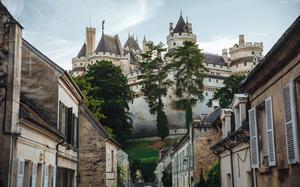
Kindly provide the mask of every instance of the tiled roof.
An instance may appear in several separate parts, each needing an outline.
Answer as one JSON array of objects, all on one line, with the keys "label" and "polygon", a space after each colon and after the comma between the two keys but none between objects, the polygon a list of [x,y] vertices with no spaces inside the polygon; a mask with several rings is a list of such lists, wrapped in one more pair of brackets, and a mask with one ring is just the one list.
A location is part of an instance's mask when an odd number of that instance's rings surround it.
[{"label": "tiled roof", "polygon": [[95,51],[96,52],[105,52],[114,54],[119,55],[121,55],[121,53],[117,36],[111,36],[103,34],[102,35],[101,39]]},{"label": "tiled roof", "polygon": [[224,60],[222,56],[216,55],[215,54],[203,53],[204,58],[204,62],[209,64],[220,65],[225,66],[227,65]]},{"label": "tiled roof", "polygon": [[175,33],[187,33],[188,31],[187,25],[184,20],[182,16],[180,15],[179,19],[175,27],[174,32]]},{"label": "tiled roof", "polygon": [[128,37],[128,38],[124,46],[124,48],[128,47],[129,49],[140,50],[140,48],[136,40],[135,41],[133,37]]},{"label": "tiled roof", "polygon": [[78,57],[85,57],[86,55],[86,44],[84,43],[79,52],[77,56]]}]

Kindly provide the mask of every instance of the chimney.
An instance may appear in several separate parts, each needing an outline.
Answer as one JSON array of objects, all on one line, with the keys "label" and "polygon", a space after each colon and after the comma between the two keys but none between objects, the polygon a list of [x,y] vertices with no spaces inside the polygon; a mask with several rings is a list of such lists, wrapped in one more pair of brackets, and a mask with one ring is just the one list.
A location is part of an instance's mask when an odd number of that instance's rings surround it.
[{"label": "chimney", "polygon": [[239,47],[246,45],[245,44],[244,35],[239,35]]},{"label": "chimney", "polygon": [[87,27],[86,30],[86,56],[90,55],[89,54],[93,53],[95,49],[95,45],[96,35],[95,36],[96,31],[95,28],[91,27]]}]

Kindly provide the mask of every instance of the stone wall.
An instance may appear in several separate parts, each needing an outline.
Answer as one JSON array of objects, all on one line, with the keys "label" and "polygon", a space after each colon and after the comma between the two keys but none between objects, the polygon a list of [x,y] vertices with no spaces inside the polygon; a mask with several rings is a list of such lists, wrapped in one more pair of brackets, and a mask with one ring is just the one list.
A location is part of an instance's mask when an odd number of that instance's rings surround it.
[{"label": "stone wall", "polygon": [[205,177],[211,168],[218,160],[218,156],[216,156],[213,152],[211,148],[211,146],[218,142],[220,140],[221,134],[215,127],[212,127],[208,128],[194,128],[194,138],[193,142],[194,150],[194,179],[195,183],[198,183],[200,179],[201,169],[202,167],[204,174]]},{"label": "stone wall", "polygon": [[0,186],[14,186],[15,178],[14,168],[16,155],[15,157],[16,142],[12,135],[18,133],[18,123],[19,99],[20,81],[21,57],[22,35],[22,28],[10,14],[0,1],[0,125],[0,149],[2,153],[0,155]]},{"label": "stone wall", "polygon": [[87,187],[98,186],[105,186],[106,170],[105,147],[105,140],[100,136],[98,132],[87,118],[83,114],[80,117],[80,166],[81,186]]},{"label": "stone wall", "polygon": [[38,108],[44,109],[40,112],[50,120],[50,124],[56,127],[57,122],[58,102],[52,102],[54,101],[58,101],[58,81],[60,74],[54,68],[50,66],[48,62],[45,62],[46,58],[31,46],[30,44],[23,42],[24,44],[22,48],[22,68],[21,72],[22,76],[21,83],[21,95],[23,95]]}]

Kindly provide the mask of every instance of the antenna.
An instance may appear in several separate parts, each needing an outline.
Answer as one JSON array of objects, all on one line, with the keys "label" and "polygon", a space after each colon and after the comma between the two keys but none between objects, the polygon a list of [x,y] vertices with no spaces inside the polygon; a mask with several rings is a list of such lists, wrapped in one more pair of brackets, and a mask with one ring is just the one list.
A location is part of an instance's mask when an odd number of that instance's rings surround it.
[{"label": "antenna", "polygon": [[180,9],[180,16],[182,16],[182,9]]}]

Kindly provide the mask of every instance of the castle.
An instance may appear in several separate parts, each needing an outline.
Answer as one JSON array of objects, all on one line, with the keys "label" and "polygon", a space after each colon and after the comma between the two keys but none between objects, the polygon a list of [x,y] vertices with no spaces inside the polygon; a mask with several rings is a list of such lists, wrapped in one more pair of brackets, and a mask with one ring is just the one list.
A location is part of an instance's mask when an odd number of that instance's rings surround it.
[{"label": "castle", "polygon": [[[128,38],[123,48],[118,35],[112,36],[105,34],[102,27],[102,36],[95,50],[95,28],[88,27],[86,30],[86,40],[76,57],[72,59],[72,71],[75,76],[82,75],[86,72],[88,65],[94,63],[98,60],[110,60],[112,63],[121,68],[122,72],[127,76],[130,87],[135,92],[137,96],[130,105],[130,111],[132,114],[134,128],[134,132],[137,137],[141,134],[144,136],[151,136],[156,134],[155,116],[149,114],[148,106],[144,99],[140,90],[141,86],[138,79],[138,62],[141,58],[140,54],[147,50],[147,42],[145,36],[142,45],[142,50],[139,46],[137,39],[128,34]],[[222,55],[203,53],[205,66],[208,70],[204,79],[204,100],[197,103],[193,109],[194,119],[199,119],[213,111],[213,108],[218,106],[218,102],[213,102],[212,108],[206,105],[213,96],[216,90],[224,86],[223,82],[225,78],[233,74],[249,73],[259,62],[262,57],[263,47],[263,42],[246,42],[243,34],[239,36],[238,42],[228,49],[222,49]],[[167,37],[167,45],[169,51],[179,46],[182,46],[184,41],[191,41],[197,43],[197,37],[193,32],[191,23],[180,14],[179,18],[175,26],[171,22],[169,25],[169,33]],[[181,134],[185,132],[185,116],[184,111],[180,111],[174,108],[172,104],[172,92],[164,98],[169,124],[171,134]],[[201,41],[199,45],[201,46]]]}]

